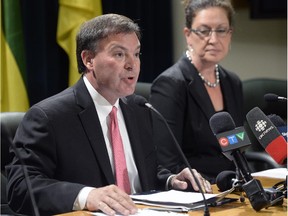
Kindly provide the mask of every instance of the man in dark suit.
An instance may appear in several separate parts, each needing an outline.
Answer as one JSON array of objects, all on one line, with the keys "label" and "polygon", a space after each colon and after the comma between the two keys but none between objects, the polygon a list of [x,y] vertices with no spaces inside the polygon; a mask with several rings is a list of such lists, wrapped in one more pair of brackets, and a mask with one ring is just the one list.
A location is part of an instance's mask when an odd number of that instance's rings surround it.
[{"label": "man in dark suit", "polygon": [[[128,173],[129,186],[131,193],[168,188],[187,189],[187,180],[191,183],[194,189],[198,190],[193,177],[187,168],[175,175],[157,164],[156,147],[152,137],[152,116],[148,110],[135,104],[133,94],[140,70],[140,31],[138,25],[126,17],[114,14],[107,14],[95,18],[83,24],[77,36],[77,58],[79,70],[83,75],[75,85],[31,107],[25,116],[17,131],[14,142],[27,168],[37,205],[41,215],[48,215],[84,209],[92,211],[100,210],[109,215],[113,215],[117,212],[124,215],[134,214],[137,210],[129,195],[118,185],[114,177],[117,164],[114,164],[114,157],[112,146],[113,136],[109,134],[110,114],[112,107],[116,107],[119,127],[123,145]],[[31,215],[32,211],[26,185],[21,169],[19,158],[14,156],[12,163],[6,167],[8,175],[8,196],[10,206],[17,212]],[[211,185],[202,178],[198,171],[194,171],[202,186],[207,192],[211,191]]]}]

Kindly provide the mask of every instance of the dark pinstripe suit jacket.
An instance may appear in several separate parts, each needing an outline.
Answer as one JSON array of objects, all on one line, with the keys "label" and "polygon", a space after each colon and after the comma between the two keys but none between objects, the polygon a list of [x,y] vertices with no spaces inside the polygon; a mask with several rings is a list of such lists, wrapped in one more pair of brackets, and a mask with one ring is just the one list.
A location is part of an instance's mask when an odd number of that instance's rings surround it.
[{"label": "dark pinstripe suit jacket", "polygon": [[[26,114],[18,129],[14,141],[20,152],[29,173],[37,204],[41,215],[49,215],[58,213],[71,211],[75,199],[80,190],[85,186],[90,186],[99,187],[115,183],[108,156],[104,139],[95,106],[82,79],[82,77],[74,86],[33,106]],[[152,136],[152,126],[151,115],[148,109],[139,106],[133,103],[133,95],[126,98],[120,99],[120,104],[124,117],[128,132],[136,165],[139,173],[142,189],[146,191],[153,189],[159,189],[159,182],[165,182],[167,177],[165,174],[161,181],[157,177],[157,169],[156,148],[153,143]],[[20,210],[22,213],[31,215],[30,201],[27,193],[27,189],[20,166],[20,161],[14,158],[12,164],[7,167],[8,179],[8,194],[11,207],[15,210]]]}]

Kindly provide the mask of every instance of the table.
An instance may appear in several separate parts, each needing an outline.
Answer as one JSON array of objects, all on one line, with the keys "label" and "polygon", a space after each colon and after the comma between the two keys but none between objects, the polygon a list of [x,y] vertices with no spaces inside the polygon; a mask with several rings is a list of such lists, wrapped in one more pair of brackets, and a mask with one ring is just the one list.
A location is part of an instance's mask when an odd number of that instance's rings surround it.
[{"label": "table", "polygon": [[[262,209],[257,212],[253,209],[247,197],[243,203],[239,200],[235,202],[225,204],[221,206],[213,207],[209,207],[210,215],[213,216],[257,216],[261,215],[270,216],[287,216],[287,199],[284,199],[283,206],[272,206],[267,209]],[[263,187],[266,188],[271,187],[278,182],[282,181],[284,180],[278,179],[259,177],[253,177],[260,180]],[[58,216],[90,216],[91,214],[87,211],[74,211],[76,212],[71,212],[63,214],[59,214]],[[190,211],[188,216],[199,216],[203,215],[203,208],[198,210]],[[217,186],[213,184],[213,193],[219,193]],[[238,194],[231,194],[227,197],[235,198],[239,198]],[[147,206],[137,205],[140,208],[144,208]]]}]

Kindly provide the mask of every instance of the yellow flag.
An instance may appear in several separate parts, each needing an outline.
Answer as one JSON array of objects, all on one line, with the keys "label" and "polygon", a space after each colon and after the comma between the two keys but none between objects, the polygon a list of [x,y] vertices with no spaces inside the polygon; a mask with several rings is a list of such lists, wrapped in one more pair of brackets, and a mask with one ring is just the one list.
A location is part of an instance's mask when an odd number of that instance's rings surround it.
[{"label": "yellow flag", "polygon": [[2,0],[1,3],[1,11],[3,14],[1,22],[3,24],[1,30],[1,97],[1,112],[24,112],[28,110],[29,106],[29,102],[26,90],[25,81],[26,74],[24,45],[23,32],[20,14],[20,4],[19,0]]},{"label": "yellow flag", "polygon": [[57,32],[57,41],[59,45],[63,48],[68,55],[69,59],[69,86],[72,85],[79,79],[80,75],[77,68],[76,51],[76,35],[78,31],[81,24],[86,21],[94,17],[98,16],[102,14],[102,7],[101,0],[59,0],[59,10]]}]

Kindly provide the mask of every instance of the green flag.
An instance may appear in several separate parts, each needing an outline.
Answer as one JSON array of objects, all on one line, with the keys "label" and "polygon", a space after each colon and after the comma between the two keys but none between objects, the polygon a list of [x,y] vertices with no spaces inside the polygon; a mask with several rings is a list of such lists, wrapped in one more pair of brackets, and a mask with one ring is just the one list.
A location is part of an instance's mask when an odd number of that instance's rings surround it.
[{"label": "green flag", "polygon": [[1,69],[1,112],[14,111],[20,111],[25,112],[29,107],[29,102],[26,90],[26,80],[24,42],[23,30],[22,25],[20,6],[20,0],[2,0],[1,3]]}]

